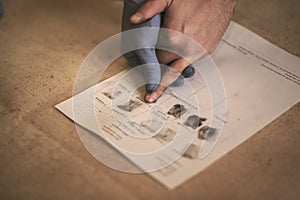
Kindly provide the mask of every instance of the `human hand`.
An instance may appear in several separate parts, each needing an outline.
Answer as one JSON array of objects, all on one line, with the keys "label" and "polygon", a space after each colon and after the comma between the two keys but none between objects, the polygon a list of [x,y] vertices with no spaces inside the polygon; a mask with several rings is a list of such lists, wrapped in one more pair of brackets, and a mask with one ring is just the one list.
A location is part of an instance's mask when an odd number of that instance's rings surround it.
[{"label": "human hand", "polygon": [[[180,32],[190,37],[200,44],[208,54],[212,53],[217,46],[228,26],[237,0],[156,0],[149,0],[144,3],[134,15],[132,15],[130,19],[132,23],[140,23],[149,19],[158,13],[165,12],[162,27]],[[183,58],[181,58],[176,54],[164,51],[158,51],[157,53],[160,63],[165,64],[171,63],[170,67],[175,70],[168,70],[162,77],[161,84],[155,92],[146,95],[145,100],[151,103],[161,96],[163,92],[171,82],[176,80],[175,74],[177,74],[177,78],[181,73],[190,63]],[[188,48],[188,45],[182,44],[180,38],[168,37],[169,42],[173,46],[180,48]],[[206,53],[200,52],[199,53],[198,57],[202,56]],[[176,70],[179,73],[174,73]]]},{"label": "human hand", "polygon": [[[141,45],[145,44],[145,39],[146,37],[148,47],[150,45],[151,48],[136,49],[135,51],[128,52],[123,55],[127,60],[132,67],[136,67],[142,65],[139,69],[144,76],[146,84],[145,83],[147,93],[151,93],[156,90],[161,80],[161,69],[156,55],[155,46],[156,46],[159,34],[159,31],[152,31],[150,35],[147,30],[142,30],[138,31],[134,31],[129,38],[128,35],[125,40],[122,36],[121,50],[126,51],[127,46],[134,45]],[[157,27],[158,29],[161,25],[161,15],[157,14],[150,19],[144,22],[137,24],[133,24],[130,22],[130,18],[146,0],[124,0],[124,3],[122,19],[122,31],[126,31],[131,29]]]}]

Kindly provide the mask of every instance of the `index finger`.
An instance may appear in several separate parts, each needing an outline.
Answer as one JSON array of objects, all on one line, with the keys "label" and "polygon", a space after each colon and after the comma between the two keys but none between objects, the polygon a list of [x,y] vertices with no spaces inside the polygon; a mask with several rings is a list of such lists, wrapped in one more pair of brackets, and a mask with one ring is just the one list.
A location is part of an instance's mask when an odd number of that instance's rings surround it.
[{"label": "index finger", "polygon": [[144,98],[146,102],[150,103],[154,103],[164,92],[166,89],[180,77],[182,72],[190,63],[186,60],[182,58],[181,59],[175,60],[175,61],[171,63],[170,67],[168,67],[164,74],[163,74],[160,85],[158,87],[154,92],[146,94],[145,98]]}]

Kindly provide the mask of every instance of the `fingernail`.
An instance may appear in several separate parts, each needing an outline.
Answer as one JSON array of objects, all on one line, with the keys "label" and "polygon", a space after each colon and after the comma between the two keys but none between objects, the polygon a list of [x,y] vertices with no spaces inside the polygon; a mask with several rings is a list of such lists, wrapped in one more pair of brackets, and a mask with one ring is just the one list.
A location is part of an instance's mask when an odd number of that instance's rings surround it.
[{"label": "fingernail", "polygon": [[153,99],[151,97],[148,99],[151,104],[153,101]]},{"label": "fingernail", "polygon": [[149,95],[147,99],[148,104],[149,103],[153,103],[155,100],[152,95]]},{"label": "fingernail", "polygon": [[144,99],[145,99],[146,102],[150,103],[151,94],[147,94]]},{"label": "fingernail", "polygon": [[139,13],[134,13],[136,14],[132,15],[131,20],[131,22],[136,23],[141,23],[139,22],[143,21],[143,16]]},{"label": "fingernail", "polygon": [[157,98],[157,96],[155,92],[151,94],[150,99],[149,97],[150,102],[154,102]]}]

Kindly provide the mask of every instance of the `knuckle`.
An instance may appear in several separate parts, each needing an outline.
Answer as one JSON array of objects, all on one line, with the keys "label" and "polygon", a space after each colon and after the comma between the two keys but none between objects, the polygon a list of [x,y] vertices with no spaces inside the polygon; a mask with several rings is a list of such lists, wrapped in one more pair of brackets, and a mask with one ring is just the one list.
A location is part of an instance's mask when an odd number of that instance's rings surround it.
[{"label": "knuckle", "polygon": [[210,54],[212,54],[216,48],[215,46],[211,46],[213,47],[209,47],[207,50],[207,53]]},{"label": "knuckle", "polygon": [[171,35],[173,34],[169,35],[168,40],[168,41],[170,44],[171,45],[177,45],[179,42],[179,37],[175,35]]}]

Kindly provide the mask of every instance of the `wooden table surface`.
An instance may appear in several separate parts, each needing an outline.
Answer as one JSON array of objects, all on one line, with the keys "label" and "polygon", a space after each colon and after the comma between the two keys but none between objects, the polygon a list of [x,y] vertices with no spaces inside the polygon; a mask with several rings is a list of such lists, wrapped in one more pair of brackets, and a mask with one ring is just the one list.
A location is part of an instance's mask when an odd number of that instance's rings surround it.
[{"label": "wooden table surface", "polygon": [[[0,147],[0,199],[52,199],[152,199],[292,199],[297,199],[300,195],[300,104],[296,105],[247,141],[235,149],[204,171],[174,190],[169,191],[145,174],[131,174],[114,170],[100,163],[88,153],[80,141],[73,123],[55,109],[54,105],[71,96],[75,77],[81,63],[90,51],[100,42],[120,31],[120,19],[123,2],[119,0],[89,0],[85,1],[73,0],[29,0],[25,1],[9,0],[1,0],[5,13],[0,20],[0,94],[1,122]],[[296,55],[300,56],[300,22],[300,1],[296,0],[283,1],[279,0],[239,0],[233,19],[253,31],[282,48]],[[111,76],[124,68],[116,63],[108,70],[105,77]]]}]

